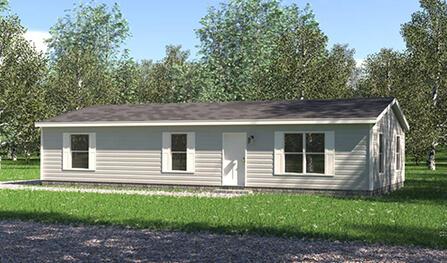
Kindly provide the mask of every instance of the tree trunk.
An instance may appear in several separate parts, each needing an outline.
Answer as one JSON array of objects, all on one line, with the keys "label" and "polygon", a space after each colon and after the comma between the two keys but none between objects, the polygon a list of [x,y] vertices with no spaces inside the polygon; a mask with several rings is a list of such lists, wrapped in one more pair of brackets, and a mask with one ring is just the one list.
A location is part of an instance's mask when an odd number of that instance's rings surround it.
[{"label": "tree trunk", "polygon": [[29,163],[31,154],[30,153],[28,150],[23,151],[25,152],[25,160],[27,164]]},{"label": "tree trunk", "polygon": [[432,146],[428,154],[427,164],[429,169],[432,170],[436,170],[435,156],[436,150],[435,152],[435,148],[436,147]]}]

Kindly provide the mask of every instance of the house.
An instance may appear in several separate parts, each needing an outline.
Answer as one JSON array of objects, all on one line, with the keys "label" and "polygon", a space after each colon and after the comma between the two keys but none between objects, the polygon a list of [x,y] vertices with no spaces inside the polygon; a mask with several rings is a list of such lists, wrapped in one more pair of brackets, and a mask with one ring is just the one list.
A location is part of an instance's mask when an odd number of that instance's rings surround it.
[{"label": "house", "polygon": [[270,102],[184,103],[174,104],[106,105],[90,107],[67,113],[35,124],[41,129],[41,180],[47,181],[111,183],[223,187],[228,186],[256,189],[286,189],[336,192],[341,191],[365,193],[372,193],[388,191],[402,186],[405,179],[405,132],[409,130],[409,126],[395,98],[358,98],[334,100],[309,100]]}]

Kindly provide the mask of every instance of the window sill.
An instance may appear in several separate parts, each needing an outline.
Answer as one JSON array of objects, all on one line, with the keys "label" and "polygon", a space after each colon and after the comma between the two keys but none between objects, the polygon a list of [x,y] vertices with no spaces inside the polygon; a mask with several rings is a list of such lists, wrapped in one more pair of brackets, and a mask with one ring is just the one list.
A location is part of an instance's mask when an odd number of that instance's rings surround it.
[{"label": "window sill", "polygon": [[82,171],[89,172],[93,172],[96,170],[92,169],[78,168],[64,168],[66,169],[62,169],[62,171]]},{"label": "window sill", "polygon": [[334,175],[332,174],[327,174],[309,173],[305,173],[307,174],[301,173],[281,173],[279,174],[274,174],[274,176],[278,176],[293,177],[334,177]]},{"label": "window sill", "polygon": [[163,174],[191,174],[191,175],[195,173],[192,171],[180,171],[172,170],[170,171],[162,171]]}]

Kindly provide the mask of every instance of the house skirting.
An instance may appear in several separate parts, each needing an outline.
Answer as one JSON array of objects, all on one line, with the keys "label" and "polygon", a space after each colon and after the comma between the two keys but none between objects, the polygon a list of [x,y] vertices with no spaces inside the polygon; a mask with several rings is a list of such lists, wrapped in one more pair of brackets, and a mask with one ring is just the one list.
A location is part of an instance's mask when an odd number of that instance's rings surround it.
[{"label": "house skirting", "polygon": [[372,191],[371,192],[372,195],[379,195],[389,193],[393,191],[397,190],[403,187],[404,186],[404,182],[399,182],[397,183],[385,186],[384,187],[378,188]]}]

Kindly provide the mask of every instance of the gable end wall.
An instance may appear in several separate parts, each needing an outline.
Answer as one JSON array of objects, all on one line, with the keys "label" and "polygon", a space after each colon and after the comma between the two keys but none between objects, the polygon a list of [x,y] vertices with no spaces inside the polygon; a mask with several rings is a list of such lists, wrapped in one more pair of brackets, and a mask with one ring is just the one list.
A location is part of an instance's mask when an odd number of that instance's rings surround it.
[{"label": "gable end wall", "polygon": [[[394,185],[404,184],[405,178],[405,133],[392,107],[389,107],[386,112],[382,117],[375,125],[371,127],[370,136],[370,147],[373,147],[370,151],[370,177],[372,180],[372,184],[370,184],[370,190],[374,190],[388,188]],[[379,134],[382,133],[385,137],[385,166],[384,173],[379,173],[378,152],[379,154]],[[396,170],[396,156],[395,152],[396,146],[396,136],[400,136],[402,157],[401,170]]]}]

